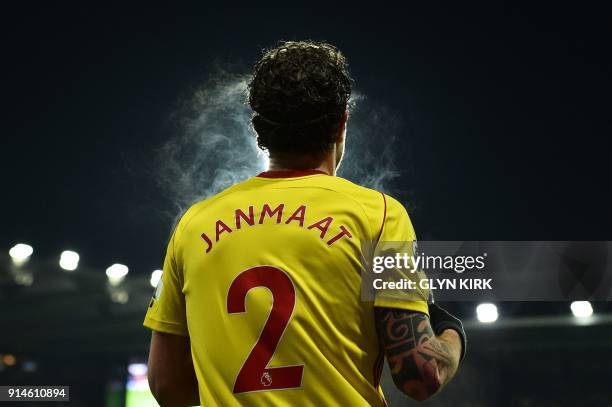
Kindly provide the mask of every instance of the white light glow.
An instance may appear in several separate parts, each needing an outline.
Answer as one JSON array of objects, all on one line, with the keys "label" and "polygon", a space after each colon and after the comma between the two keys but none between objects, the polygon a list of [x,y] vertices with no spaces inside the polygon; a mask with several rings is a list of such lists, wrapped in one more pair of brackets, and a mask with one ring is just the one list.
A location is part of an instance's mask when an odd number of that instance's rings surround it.
[{"label": "white light glow", "polygon": [[33,248],[27,244],[19,243],[14,246],[9,250],[9,254],[13,261],[16,265],[20,265],[28,261],[33,252]]},{"label": "white light glow", "polygon": [[491,303],[482,303],[477,306],[476,311],[478,320],[483,323],[491,323],[495,322],[498,318],[498,310],[496,305]]},{"label": "white light glow", "polygon": [[147,375],[148,369],[147,365],[143,363],[133,363],[128,365],[128,371],[130,375],[135,376],[145,376]]},{"label": "white light glow", "polygon": [[579,318],[586,318],[592,316],[593,310],[591,303],[588,301],[575,301],[571,303],[570,307],[574,317]]},{"label": "white light glow", "polygon": [[150,283],[152,287],[156,287],[160,280],[162,275],[162,270],[156,270],[152,272],[150,280]]},{"label": "white light glow", "polygon": [[111,294],[111,300],[116,303],[121,304],[126,304],[129,300],[129,295],[127,291],[121,290],[117,290],[119,291],[113,291]]},{"label": "white light glow", "polygon": [[111,285],[119,285],[125,278],[129,271],[128,267],[124,265],[120,264],[114,264],[106,269],[106,274]]},{"label": "white light glow", "polygon": [[75,271],[78,266],[79,260],[79,256],[77,252],[67,250],[62,252],[60,257],[59,264],[61,268],[67,271]]},{"label": "white light glow", "polygon": [[31,286],[33,283],[34,279],[32,274],[30,273],[24,272],[20,272],[14,276],[14,280],[16,284],[26,286]]}]

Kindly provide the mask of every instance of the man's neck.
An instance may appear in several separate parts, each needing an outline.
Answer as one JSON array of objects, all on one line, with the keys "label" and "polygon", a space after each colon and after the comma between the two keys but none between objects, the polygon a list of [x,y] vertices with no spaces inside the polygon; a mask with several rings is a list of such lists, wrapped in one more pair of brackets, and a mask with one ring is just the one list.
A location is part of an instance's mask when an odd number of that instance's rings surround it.
[{"label": "man's neck", "polygon": [[268,171],[285,171],[308,170],[316,170],[321,171],[329,175],[335,175],[335,161],[331,155],[322,162],[317,165],[313,166],[291,166],[280,162],[272,157],[271,156]]}]

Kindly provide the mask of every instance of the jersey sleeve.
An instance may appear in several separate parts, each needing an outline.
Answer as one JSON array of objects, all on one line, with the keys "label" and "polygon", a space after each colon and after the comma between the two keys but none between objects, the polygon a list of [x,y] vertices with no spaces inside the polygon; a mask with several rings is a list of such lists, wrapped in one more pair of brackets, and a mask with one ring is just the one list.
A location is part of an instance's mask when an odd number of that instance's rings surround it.
[{"label": "jersey sleeve", "polygon": [[156,288],[155,293],[149,304],[143,325],[155,331],[177,335],[188,336],[186,317],[185,299],[182,290],[184,280],[181,269],[179,268],[175,257],[176,231],[175,231],[168,245],[164,263],[162,276]]},{"label": "jersey sleeve", "polygon": [[[393,256],[397,254],[411,256],[416,254],[416,235],[412,224],[407,212],[401,203],[389,196],[383,195],[385,210],[383,223],[379,235],[375,255]],[[426,277],[422,271],[415,271],[397,267],[387,271],[387,280],[397,281],[405,279],[416,282],[414,289],[402,289],[378,290],[375,294],[374,306],[400,309],[420,312],[429,315],[428,306],[429,290],[421,289],[418,282]]]}]

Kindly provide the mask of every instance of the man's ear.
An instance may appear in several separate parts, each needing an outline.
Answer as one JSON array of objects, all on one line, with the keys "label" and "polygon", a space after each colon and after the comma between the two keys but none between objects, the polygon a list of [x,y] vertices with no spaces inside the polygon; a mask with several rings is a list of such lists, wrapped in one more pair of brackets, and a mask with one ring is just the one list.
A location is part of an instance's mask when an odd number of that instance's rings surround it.
[{"label": "man's ear", "polygon": [[340,119],[340,120],[337,133],[336,136],[336,140],[334,140],[338,143],[340,143],[344,141],[346,126],[348,118],[348,110],[346,110]]}]

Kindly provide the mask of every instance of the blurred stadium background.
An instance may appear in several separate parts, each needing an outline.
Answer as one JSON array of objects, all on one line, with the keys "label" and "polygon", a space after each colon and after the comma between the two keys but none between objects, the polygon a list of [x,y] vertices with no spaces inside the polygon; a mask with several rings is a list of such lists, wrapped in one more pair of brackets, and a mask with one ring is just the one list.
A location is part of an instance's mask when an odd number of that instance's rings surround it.
[{"label": "blurred stadium background", "polygon": [[[612,74],[610,9],[575,3],[457,2],[446,5],[430,2],[327,4],[267,8],[258,3],[241,9],[234,3],[131,5],[48,3],[12,2],[2,13],[3,62],[2,179],[3,194],[0,227],[0,384],[71,385],[71,406],[148,406],[144,366],[150,334],[141,324],[152,291],[151,276],[163,256],[164,242],[182,198],[188,201],[211,187],[211,173],[226,181],[239,169],[253,175],[244,145],[248,115],[232,76],[214,76],[214,63],[229,61],[238,73],[247,72],[261,49],[281,39],[321,39],[337,44],[347,55],[361,93],[364,115],[354,115],[349,126],[352,148],[369,139],[381,149],[359,148],[349,152],[355,179],[395,176],[390,192],[407,205],[421,240],[536,239],[610,240],[612,228],[609,193]],[[479,307],[481,320],[477,319],[477,303],[448,304],[465,322],[469,340],[468,354],[457,378],[427,406],[612,407],[612,309],[609,303],[551,303],[501,303]],[[81,261],[72,272],[59,266],[62,249],[81,253]],[[388,379],[383,381],[389,406],[416,405],[395,392]],[[199,134],[212,132],[232,139],[205,139],[192,148]],[[75,254],[64,254],[62,265],[74,269]],[[236,152],[239,166],[218,151]],[[194,130],[185,140],[178,136],[184,126]],[[363,162],[376,162],[376,172]],[[202,109],[212,99],[214,108]]]},{"label": "blurred stadium background", "polygon": [[[130,273],[129,265],[111,265],[105,270],[90,269],[79,265],[78,253],[70,251],[60,253],[54,258],[38,258],[35,249],[23,242],[3,249],[0,254],[0,383],[15,385],[71,385],[71,406],[135,407],[156,405],[150,396],[146,379],[146,361],[150,332],[141,326],[144,313],[161,272],[153,270],[149,273]],[[424,404],[431,406],[612,406],[610,383],[610,364],[612,360],[612,308],[609,303],[576,303],[510,302],[494,304],[479,304],[464,302],[447,305],[464,319],[469,339],[468,354],[458,376],[444,392]],[[414,405],[392,387],[387,371],[383,383],[389,406]]]}]

